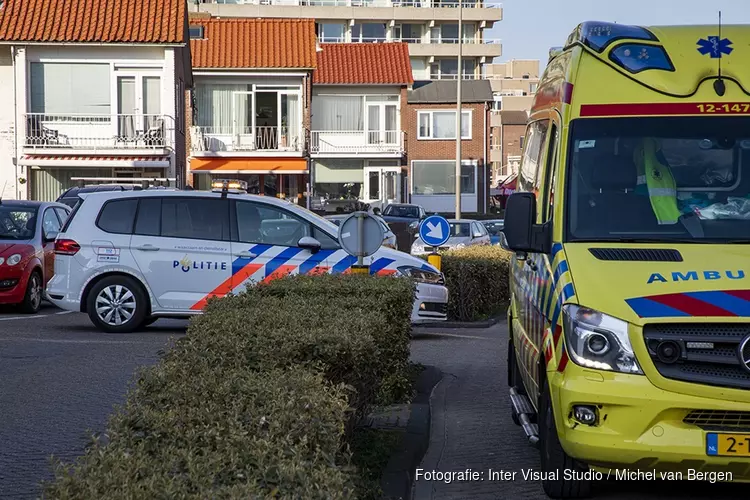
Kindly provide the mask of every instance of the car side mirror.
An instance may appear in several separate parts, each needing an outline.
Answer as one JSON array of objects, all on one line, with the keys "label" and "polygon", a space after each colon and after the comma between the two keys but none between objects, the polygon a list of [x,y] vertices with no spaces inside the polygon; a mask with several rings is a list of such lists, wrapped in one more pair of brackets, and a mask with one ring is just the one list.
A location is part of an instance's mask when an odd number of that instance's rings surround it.
[{"label": "car side mirror", "polygon": [[300,248],[306,249],[314,253],[318,252],[321,248],[321,244],[318,240],[314,238],[309,236],[305,236],[300,239],[297,246]]},{"label": "car side mirror", "polygon": [[503,233],[509,250],[515,252],[519,258],[525,258],[525,253],[551,253],[551,224],[536,224],[537,210],[535,194],[529,192],[511,193],[506,206],[506,213]]},{"label": "car side mirror", "polygon": [[50,231],[52,232],[45,232],[44,237],[44,242],[46,243],[55,241],[59,233],[55,231]]}]

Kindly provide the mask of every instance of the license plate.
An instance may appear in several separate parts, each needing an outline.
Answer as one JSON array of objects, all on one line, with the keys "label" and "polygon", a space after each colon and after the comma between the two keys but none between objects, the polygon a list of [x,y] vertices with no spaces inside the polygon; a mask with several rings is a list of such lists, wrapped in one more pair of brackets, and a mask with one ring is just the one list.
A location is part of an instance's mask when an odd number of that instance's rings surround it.
[{"label": "license plate", "polygon": [[707,455],[712,456],[750,457],[750,434],[736,434],[708,433],[706,436],[706,449]]}]

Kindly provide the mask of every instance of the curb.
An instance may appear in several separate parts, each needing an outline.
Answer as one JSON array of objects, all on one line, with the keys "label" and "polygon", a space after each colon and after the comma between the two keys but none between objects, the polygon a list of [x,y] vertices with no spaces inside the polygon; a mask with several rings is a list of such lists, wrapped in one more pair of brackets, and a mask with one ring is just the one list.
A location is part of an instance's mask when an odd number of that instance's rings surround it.
[{"label": "curb", "polygon": [[501,315],[487,320],[471,322],[464,322],[450,321],[415,324],[414,327],[420,328],[488,328],[500,322],[505,320],[505,315]]},{"label": "curb", "polygon": [[429,446],[431,418],[430,411],[430,397],[435,386],[439,383],[443,376],[442,372],[433,366],[426,366],[416,381],[415,386],[417,393],[411,404],[411,411],[400,450],[394,455],[390,459],[381,479],[382,499],[395,500],[410,500],[415,471],[420,464]]}]

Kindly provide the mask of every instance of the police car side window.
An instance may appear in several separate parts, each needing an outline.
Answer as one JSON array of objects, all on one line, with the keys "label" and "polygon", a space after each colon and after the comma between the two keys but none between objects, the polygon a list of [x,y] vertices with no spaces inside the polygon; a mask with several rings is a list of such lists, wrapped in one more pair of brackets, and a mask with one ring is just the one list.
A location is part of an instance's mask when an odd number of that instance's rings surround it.
[{"label": "police car side window", "polygon": [[270,205],[252,202],[236,201],[236,216],[239,242],[295,247],[303,236],[312,236],[321,242],[322,248],[338,248],[334,241],[306,220],[281,208]]},{"label": "police car side window", "polygon": [[167,237],[223,241],[229,239],[228,204],[225,199],[188,197],[190,198],[164,197],[161,206],[161,237]]},{"label": "police car side window", "polygon": [[117,234],[132,234],[136,210],[138,203],[138,199],[119,200],[107,201],[101,210],[97,220],[96,225],[105,232]]}]

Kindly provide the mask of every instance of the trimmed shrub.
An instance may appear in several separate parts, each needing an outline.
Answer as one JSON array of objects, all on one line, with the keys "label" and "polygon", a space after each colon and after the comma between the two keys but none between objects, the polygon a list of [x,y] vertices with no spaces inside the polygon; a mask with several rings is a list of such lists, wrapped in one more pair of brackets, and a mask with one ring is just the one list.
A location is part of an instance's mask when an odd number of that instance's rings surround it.
[{"label": "trimmed shrub", "polygon": [[499,313],[509,302],[509,267],[511,254],[498,246],[470,246],[465,248],[444,253],[442,259],[442,267],[449,293],[448,314],[450,319],[461,321],[475,321],[485,319]]},{"label": "trimmed shrub", "polygon": [[131,393],[125,406],[113,415],[108,425],[108,444],[96,440],[74,467],[57,467],[56,481],[45,488],[45,497],[62,499],[97,498],[265,498],[269,496],[300,498],[340,499],[351,498],[353,490],[349,457],[339,454],[343,420],[347,407],[342,389],[327,385],[321,376],[301,368],[263,372],[220,369],[187,379],[178,378],[184,369],[184,359],[173,359],[144,372],[140,385]]}]

